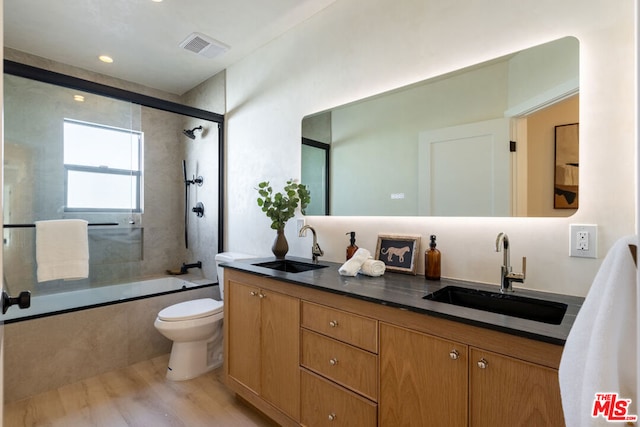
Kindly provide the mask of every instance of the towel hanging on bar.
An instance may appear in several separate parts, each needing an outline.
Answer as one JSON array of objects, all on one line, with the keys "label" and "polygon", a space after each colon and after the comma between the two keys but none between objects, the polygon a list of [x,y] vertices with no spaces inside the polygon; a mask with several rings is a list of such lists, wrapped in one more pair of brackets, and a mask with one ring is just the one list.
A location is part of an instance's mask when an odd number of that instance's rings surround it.
[{"label": "towel hanging on bar", "polygon": [[87,278],[89,271],[89,261],[88,234],[87,230],[88,222],[84,220],[52,220],[48,221],[39,221],[35,222],[36,230],[36,247],[37,281],[41,282],[60,279],[73,280]]}]

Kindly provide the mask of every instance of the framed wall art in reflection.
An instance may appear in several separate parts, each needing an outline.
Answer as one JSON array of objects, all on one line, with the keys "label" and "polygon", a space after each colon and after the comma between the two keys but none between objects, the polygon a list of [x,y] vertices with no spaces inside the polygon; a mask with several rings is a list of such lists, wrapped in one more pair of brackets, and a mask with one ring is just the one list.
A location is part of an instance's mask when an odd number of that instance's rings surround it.
[{"label": "framed wall art in reflection", "polygon": [[387,271],[393,271],[411,274],[415,275],[417,266],[416,259],[419,252],[420,240],[420,235],[405,235],[379,234],[375,255],[375,259],[383,261],[385,263]]},{"label": "framed wall art in reflection", "polygon": [[577,209],[579,198],[579,123],[555,126],[555,167],[554,190],[554,209]]}]

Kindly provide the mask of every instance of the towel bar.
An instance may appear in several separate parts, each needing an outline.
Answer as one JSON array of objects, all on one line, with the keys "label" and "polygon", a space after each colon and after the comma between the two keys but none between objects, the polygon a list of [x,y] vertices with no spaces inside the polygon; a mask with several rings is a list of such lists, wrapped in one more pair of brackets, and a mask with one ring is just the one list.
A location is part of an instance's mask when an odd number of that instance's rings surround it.
[{"label": "towel bar", "polygon": [[[35,224],[3,224],[3,228],[35,228]],[[112,223],[89,223],[88,226],[116,226],[120,224],[116,223],[110,222]]]}]

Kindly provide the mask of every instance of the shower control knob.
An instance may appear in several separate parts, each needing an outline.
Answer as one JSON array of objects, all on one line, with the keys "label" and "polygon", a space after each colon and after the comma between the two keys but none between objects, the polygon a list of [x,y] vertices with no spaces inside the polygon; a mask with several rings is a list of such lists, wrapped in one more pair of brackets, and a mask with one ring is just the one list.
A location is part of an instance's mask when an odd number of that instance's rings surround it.
[{"label": "shower control knob", "polygon": [[204,215],[204,205],[200,202],[198,202],[195,207],[192,208],[192,211],[197,214],[195,215],[198,217],[203,217]]},{"label": "shower control knob", "polygon": [[29,308],[30,306],[31,295],[29,291],[23,291],[16,297],[10,297],[6,291],[2,291],[2,297],[1,295],[2,303],[2,314],[5,314],[10,306],[17,304],[21,310],[22,309]]}]

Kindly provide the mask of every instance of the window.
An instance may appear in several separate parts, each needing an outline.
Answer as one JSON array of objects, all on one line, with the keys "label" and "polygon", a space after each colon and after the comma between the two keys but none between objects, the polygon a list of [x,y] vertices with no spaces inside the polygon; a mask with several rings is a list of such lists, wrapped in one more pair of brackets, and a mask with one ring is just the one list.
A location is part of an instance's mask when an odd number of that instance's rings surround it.
[{"label": "window", "polygon": [[65,211],[128,211],[141,212],[141,165],[142,133],[130,130],[110,127],[65,119],[64,124]]}]

